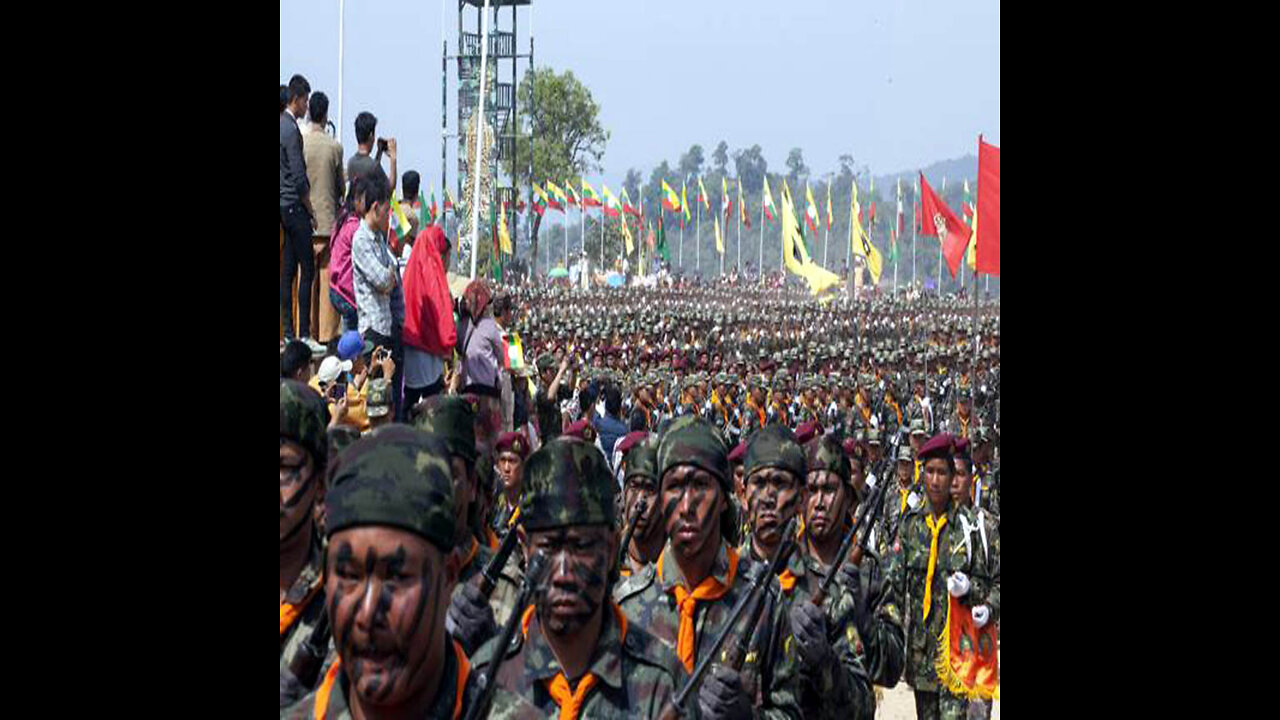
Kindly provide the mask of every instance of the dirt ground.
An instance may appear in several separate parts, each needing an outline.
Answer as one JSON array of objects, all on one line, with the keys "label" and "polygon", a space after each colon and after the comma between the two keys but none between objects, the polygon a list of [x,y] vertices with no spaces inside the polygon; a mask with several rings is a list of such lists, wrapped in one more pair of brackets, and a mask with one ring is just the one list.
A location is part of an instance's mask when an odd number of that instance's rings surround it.
[{"label": "dirt ground", "polygon": [[[901,681],[895,688],[888,690],[877,688],[882,694],[878,699],[875,717],[879,720],[914,720],[916,717],[913,694],[909,685]],[[999,720],[1001,700],[995,700],[991,715],[992,720]]]}]

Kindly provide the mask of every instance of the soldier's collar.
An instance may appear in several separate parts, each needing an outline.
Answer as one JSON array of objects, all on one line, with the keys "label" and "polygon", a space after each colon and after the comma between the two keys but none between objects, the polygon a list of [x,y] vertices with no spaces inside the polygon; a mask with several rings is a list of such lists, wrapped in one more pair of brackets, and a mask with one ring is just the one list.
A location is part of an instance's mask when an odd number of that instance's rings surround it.
[{"label": "soldier's collar", "polygon": [[[595,674],[599,680],[615,688],[622,688],[622,645],[625,640],[623,626],[627,621],[621,610],[613,600],[606,595],[606,607],[595,649],[587,672]],[[525,612],[533,610],[525,625],[525,637],[524,660],[526,675],[536,681],[549,681],[564,670],[543,634],[537,616],[532,604]]]},{"label": "soldier's collar", "polygon": [[[673,592],[676,586],[684,584],[683,578],[669,539],[659,558],[658,571],[658,578],[665,593]],[[723,585],[730,584],[730,564],[729,551],[741,556],[736,550],[731,550],[721,538],[713,564],[710,576]],[[685,588],[691,592],[694,588]]]}]

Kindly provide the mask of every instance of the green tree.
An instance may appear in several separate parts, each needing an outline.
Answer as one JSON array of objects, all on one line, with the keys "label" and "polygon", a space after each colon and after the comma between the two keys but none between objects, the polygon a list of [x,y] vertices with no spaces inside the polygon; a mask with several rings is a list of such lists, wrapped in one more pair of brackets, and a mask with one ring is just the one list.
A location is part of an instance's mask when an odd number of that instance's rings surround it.
[{"label": "green tree", "polygon": [[726,170],[729,159],[728,147],[727,142],[721,140],[717,146],[712,156],[714,167],[718,172],[722,176],[726,174]]},{"label": "green tree", "polygon": [[[600,106],[593,98],[589,89],[578,80],[570,70],[558,74],[551,68],[546,66],[528,70],[518,88],[518,101],[522,134],[517,143],[518,167],[509,161],[504,169],[519,187],[550,178],[558,182],[598,169],[610,134],[601,124],[599,118]],[[530,258],[537,258],[541,217],[535,214],[530,245]],[[529,174],[530,135],[532,139],[532,178]]]},{"label": "green tree", "polygon": [[758,196],[762,191],[763,180],[768,168],[767,162],[763,156],[761,147],[756,144],[748,149],[741,149],[734,152],[732,156],[737,177],[741,179],[743,186],[744,193],[749,193],[753,197]]},{"label": "green tree", "polygon": [[790,184],[793,188],[800,186],[803,180],[807,178],[809,174],[809,169],[806,165],[803,159],[802,150],[797,147],[791,149],[786,160],[785,164],[788,169],[787,177]]},{"label": "green tree", "polygon": [[704,155],[702,146],[699,144],[695,144],[690,147],[688,151],[681,156],[678,163],[678,169],[682,180],[689,176],[697,176],[701,173],[704,162]]}]

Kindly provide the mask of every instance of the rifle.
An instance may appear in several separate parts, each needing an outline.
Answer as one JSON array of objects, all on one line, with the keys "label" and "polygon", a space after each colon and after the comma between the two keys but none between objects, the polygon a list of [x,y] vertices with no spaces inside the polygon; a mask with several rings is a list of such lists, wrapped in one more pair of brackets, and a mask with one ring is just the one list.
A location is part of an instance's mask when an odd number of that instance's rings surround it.
[{"label": "rifle", "polygon": [[619,553],[618,563],[619,567],[624,566],[628,555],[628,548],[634,533],[638,520],[647,510],[647,501],[643,496],[638,500],[636,509],[624,533]]},{"label": "rifle", "polygon": [[[748,644],[763,605],[757,596],[763,588],[769,588],[789,553],[789,542],[794,542],[795,517],[791,517],[784,529],[783,540],[773,560],[767,569],[758,573],[748,580],[749,587],[732,609],[721,631],[695,666],[691,675],[671,699],[660,715],[660,720],[673,720],[684,715],[683,706],[691,692],[697,688],[728,637],[735,627],[750,603],[755,602],[752,621],[747,627]],[[738,669],[747,652],[739,652],[737,657],[727,663]],[[740,638],[739,645],[744,644]]]},{"label": "rifle", "polygon": [[315,688],[319,674],[327,655],[330,637],[330,624],[327,610],[322,610],[316,624],[310,636],[300,644],[288,667],[288,671],[292,676],[292,683],[288,682],[282,677],[281,691],[282,696],[287,693],[291,695],[298,690],[297,697],[301,697]]},{"label": "rifle", "polygon": [[[488,714],[488,706],[491,702],[496,685],[496,676],[505,658],[517,625],[521,618],[521,612],[513,612],[499,635],[493,653],[493,658],[486,672],[478,678],[475,700],[465,716],[465,720],[475,720]],[[539,551],[531,559],[519,591],[516,608],[526,607],[547,566],[546,557]]]},{"label": "rifle", "polygon": [[481,574],[479,590],[486,601],[492,594],[495,588],[501,572],[515,548],[518,537],[514,527],[508,527],[494,555],[486,565]]}]

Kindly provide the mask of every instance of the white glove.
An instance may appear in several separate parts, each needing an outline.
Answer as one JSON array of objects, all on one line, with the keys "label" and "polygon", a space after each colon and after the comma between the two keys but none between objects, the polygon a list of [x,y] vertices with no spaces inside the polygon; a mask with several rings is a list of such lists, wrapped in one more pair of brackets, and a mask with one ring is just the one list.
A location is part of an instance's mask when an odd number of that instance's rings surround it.
[{"label": "white glove", "polygon": [[984,605],[978,605],[971,610],[972,618],[977,628],[982,628],[988,621],[990,617],[990,611],[988,606]]},{"label": "white glove", "polygon": [[970,589],[970,581],[965,573],[957,571],[950,576],[947,581],[947,585],[950,595],[957,598],[962,597],[968,593]]}]

